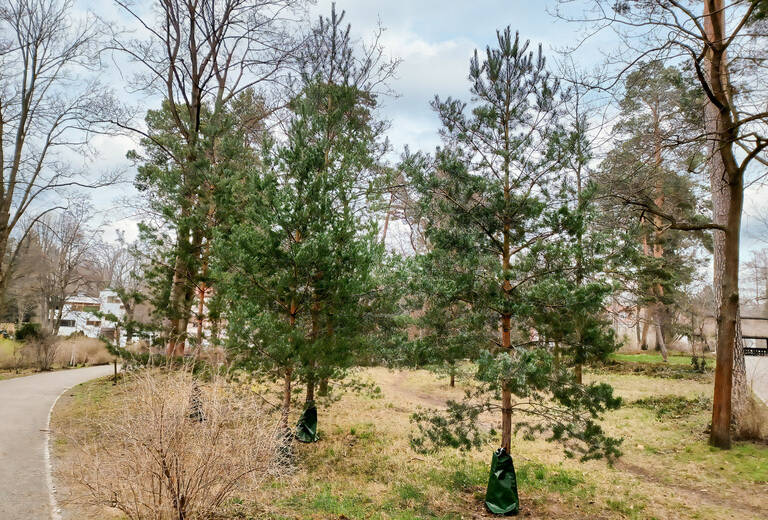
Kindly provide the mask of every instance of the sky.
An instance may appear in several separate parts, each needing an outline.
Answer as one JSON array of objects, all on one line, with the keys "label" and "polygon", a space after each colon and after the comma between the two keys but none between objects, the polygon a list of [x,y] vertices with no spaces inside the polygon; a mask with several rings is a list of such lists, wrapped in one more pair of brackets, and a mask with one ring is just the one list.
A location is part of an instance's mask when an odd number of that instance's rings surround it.
[{"label": "sky", "polygon": [[[345,20],[352,25],[353,36],[368,41],[381,25],[384,29],[381,42],[387,54],[402,61],[391,86],[398,96],[382,99],[381,115],[390,122],[389,138],[393,147],[392,156],[398,157],[407,145],[412,150],[432,151],[439,144],[438,121],[429,105],[435,95],[467,98],[468,92],[467,69],[473,52],[495,42],[496,31],[507,26],[520,31],[522,39],[530,39],[533,45],[542,44],[545,54],[555,54],[553,49],[565,46],[576,39],[577,27],[555,19],[546,10],[554,5],[552,1],[503,0],[451,1],[422,0],[336,0],[337,11],[345,11]],[[118,186],[103,189],[92,194],[92,200],[107,222],[107,238],[114,238],[117,230],[124,231],[129,240],[137,235],[136,223],[142,216],[121,208],[122,201],[134,193],[130,182],[135,172],[125,157],[127,151],[136,147],[136,143],[127,136],[96,136],[92,144],[98,155],[95,159],[84,160],[83,166],[95,171],[121,169],[125,171],[125,182]],[[107,1],[81,0],[76,7],[81,11],[91,11],[117,24],[124,24],[129,21]],[[113,85],[117,95],[152,108],[152,102],[121,90],[119,72],[115,66],[105,72],[105,78]],[[309,17],[312,22],[321,14],[330,15],[331,1],[321,0],[311,6]]]},{"label": "sky", "polygon": [[[367,41],[380,25],[385,29],[381,41],[387,54],[403,60],[391,85],[398,97],[382,99],[382,116],[390,122],[389,138],[393,146],[393,157],[398,157],[406,145],[412,150],[432,151],[439,143],[438,120],[428,104],[435,96],[468,98],[468,64],[473,51],[494,43],[497,31],[508,25],[519,32],[522,39],[530,39],[533,45],[541,44],[551,65],[558,57],[557,51],[578,41],[580,27],[557,19],[547,11],[555,7],[555,0],[528,1],[522,0],[336,0],[337,11],[346,11],[345,20],[352,24],[352,35]],[[92,194],[92,200],[109,222],[106,237],[115,237],[115,230],[123,230],[129,239],[137,235],[136,223],[142,216],[120,208],[120,201],[134,193],[130,181],[134,173],[124,154],[137,145],[128,137],[96,136],[94,144],[100,155],[88,165],[95,170],[122,168],[126,173],[126,183]],[[764,226],[755,216],[768,209],[768,190],[755,186],[746,193],[742,258],[749,258],[751,250],[768,247],[761,239],[768,236]],[[573,55],[573,60],[586,68],[596,66],[602,59],[602,53],[618,45],[609,33],[603,33]],[[103,0],[81,0],[77,7],[82,10],[91,9],[107,19],[125,23],[116,10]],[[315,20],[319,14],[330,14],[331,0],[319,0],[311,8],[310,19]],[[112,79],[118,94],[131,99],[131,95],[119,91],[119,76],[114,69],[106,72],[107,77]],[[137,100],[152,108],[152,100]]]}]

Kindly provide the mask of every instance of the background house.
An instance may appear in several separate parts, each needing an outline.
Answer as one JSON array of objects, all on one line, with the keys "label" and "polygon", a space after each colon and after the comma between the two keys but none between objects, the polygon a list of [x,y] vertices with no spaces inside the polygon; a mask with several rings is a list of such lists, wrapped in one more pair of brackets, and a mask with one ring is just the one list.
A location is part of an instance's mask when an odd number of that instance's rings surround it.
[{"label": "background house", "polygon": [[[59,330],[59,336],[68,336],[74,333],[81,333],[88,337],[96,338],[103,336],[114,340],[116,333],[116,324],[112,321],[104,319],[103,315],[110,314],[122,320],[125,315],[125,309],[120,299],[115,291],[107,289],[100,292],[98,297],[79,295],[70,297],[64,302],[61,324]],[[126,340],[124,331],[120,331],[120,346],[124,345]]]}]

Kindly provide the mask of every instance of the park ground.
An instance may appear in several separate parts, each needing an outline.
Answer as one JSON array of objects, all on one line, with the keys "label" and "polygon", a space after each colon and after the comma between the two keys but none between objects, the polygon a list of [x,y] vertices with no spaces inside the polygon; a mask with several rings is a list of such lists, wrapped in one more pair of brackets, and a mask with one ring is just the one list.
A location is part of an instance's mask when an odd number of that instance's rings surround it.
[{"label": "park ground", "polygon": [[[709,447],[706,441],[713,376],[692,371],[687,357],[675,358],[665,367],[653,353],[640,356],[618,355],[611,366],[589,370],[586,378],[611,383],[626,405],[606,416],[605,427],[610,433],[623,437],[623,456],[611,466],[604,461],[581,462],[566,458],[557,445],[515,438],[512,450],[516,466],[523,518],[556,519],[768,519],[768,444],[738,441],[729,452]],[[446,399],[462,397],[462,381],[452,390],[446,380],[426,371],[391,371],[380,367],[357,371],[355,376],[381,390],[349,393],[319,412],[320,442],[310,445],[297,445],[295,473],[257,489],[240,488],[229,502],[226,518],[251,519],[453,519],[490,518],[482,506],[493,442],[478,452],[463,453],[447,449],[431,455],[416,454],[409,448],[410,415],[421,407],[440,407]],[[117,512],[82,505],[83,490],[71,481],[66,469],[77,453],[70,441],[72,428],[104,410],[117,393],[130,391],[130,382],[114,386],[107,378],[83,384],[67,393],[57,407],[53,417],[55,477],[65,518],[121,518]]]},{"label": "park ground", "polygon": [[[102,340],[75,335],[71,337],[55,337],[50,369],[55,370],[107,364],[113,361],[114,357],[107,350]],[[0,337],[0,380],[26,376],[40,371],[33,344],[15,340],[10,338]]]}]

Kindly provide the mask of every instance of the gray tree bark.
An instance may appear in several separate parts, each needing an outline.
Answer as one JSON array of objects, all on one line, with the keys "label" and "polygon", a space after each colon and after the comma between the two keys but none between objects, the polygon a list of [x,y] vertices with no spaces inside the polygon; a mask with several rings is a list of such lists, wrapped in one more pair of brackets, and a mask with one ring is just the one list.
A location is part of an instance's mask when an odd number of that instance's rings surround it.
[{"label": "gray tree bark", "polygon": [[[709,156],[708,165],[714,223],[723,226],[727,226],[732,194],[729,179],[720,149],[722,144],[720,135],[722,131],[718,124],[720,116],[718,108],[711,102],[705,104],[705,129],[710,142],[708,146]],[[736,319],[733,349],[733,372],[731,414],[737,431],[742,420],[749,394],[747,383],[742,334],[740,319]],[[723,279],[726,267],[725,242],[725,232],[716,229],[713,233],[714,256],[713,267],[713,287],[715,299],[715,317],[718,323],[721,319],[720,312],[723,295]],[[725,71],[723,83],[730,90],[730,82],[727,73],[727,63],[722,66]],[[724,17],[707,17],[705,25],[711,33],[711,19],[719,20]],[[740,316],[739,302],[735,302],[738,314]],[[722,9],[722,0],[714,3]],[[705,14],[709,6],[705,5]],[[723,52],[723,61],[727,58]]]}]

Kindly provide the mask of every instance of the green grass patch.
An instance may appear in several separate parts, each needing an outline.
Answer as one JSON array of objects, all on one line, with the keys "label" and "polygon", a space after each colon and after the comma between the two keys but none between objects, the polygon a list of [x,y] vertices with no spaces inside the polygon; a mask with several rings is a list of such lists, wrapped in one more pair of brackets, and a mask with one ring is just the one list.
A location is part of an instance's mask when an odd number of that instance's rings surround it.
[{"label": "green grass patch", "polygon": [[[663,359],[660,353],[654,352],[634,354],[626,353],[620,353],[616,352],[609,355],[609,359],[616,361],[638,363],[651,363],[653,364],[664,363]],[[691,366],[691,356],[682,354],[669,354],[667,364],[672,365],[680,365]],[[711,368],[714,366],[714,360],[706,358],[707,366]]]},{"label": "green grass patch", "polygon": [[518,488],[530,488],[537,489],[564,494],[572,493],[585,482],[584,476],[577,472],[561,468],[552,468],[540,463],[532,462],[527,462],[519,465],[516,469],[518,484]]},{"label": "green grass patch", "polygon": [[439,514],[431,510],[425,491],[415,483],[404,482],[393,485],[387,493],[374,497],[357,492],[349,492],[342,489],[335,489],[329,484],[312,491],[307,491],[293,495],[284,501],[283,505],[294,513],[296,518],[317,518],[318,512],[334,518],[356,519],[360,518],[381,520],[388,519],[413,520],[418,519],[453,520],[461,517],[453,514]]},{"label": "green grass patch", "polygon": [[440,467],[434,467],[427,472],[426,476],[426,480],[435,485],[443,488],[450,492],[469,492],[487,486],[489,475],[489,463],[476,461],[471,461],[465,458],[451,457],[447,457],[441,461]]},{"label": "green grass patch", "polygon": [[606,504],[610,510],[617,512],[627,518],[634,519],[647,518],[642,512],[644,508],[643,504],[631,503],[623,499],[607,499]]},{"label": "green grass patch", "polygon": [[686,417],[698,412],[710,410],[711,406],[711,398],[702,395],[691,399],[675,395],[664,395],[660,396],[654,396],[634,401],[629,405],[654,410],[658,419],[673,418],[671,419]]},{"label": "green grass patch", "polygon": [[657,362],[654,354],[619,354],[613,353],[605,363],[596,364],[591,367],[592,371],[598,374],[609,374],[613,373],[631,375],[643,375],[651,377],[673,379],[690,379],[702,381],[711,381],[715,363],[711,360],[707,360],[703,369],[697,369],[691,363],[689,356],[669,356],[669,363],[662,363],[660,355]]},{"label": "green grass patch", "polygon": [[708,471],[716,472],[718,476],[731,481],[758,484],[768,484],[768,445],[745,442],[735,442],[730,450],[723,450],[702,444],[695,444],[688,446],[681,452],[676,455],[677,459],[683,462],[693,462]]}]

